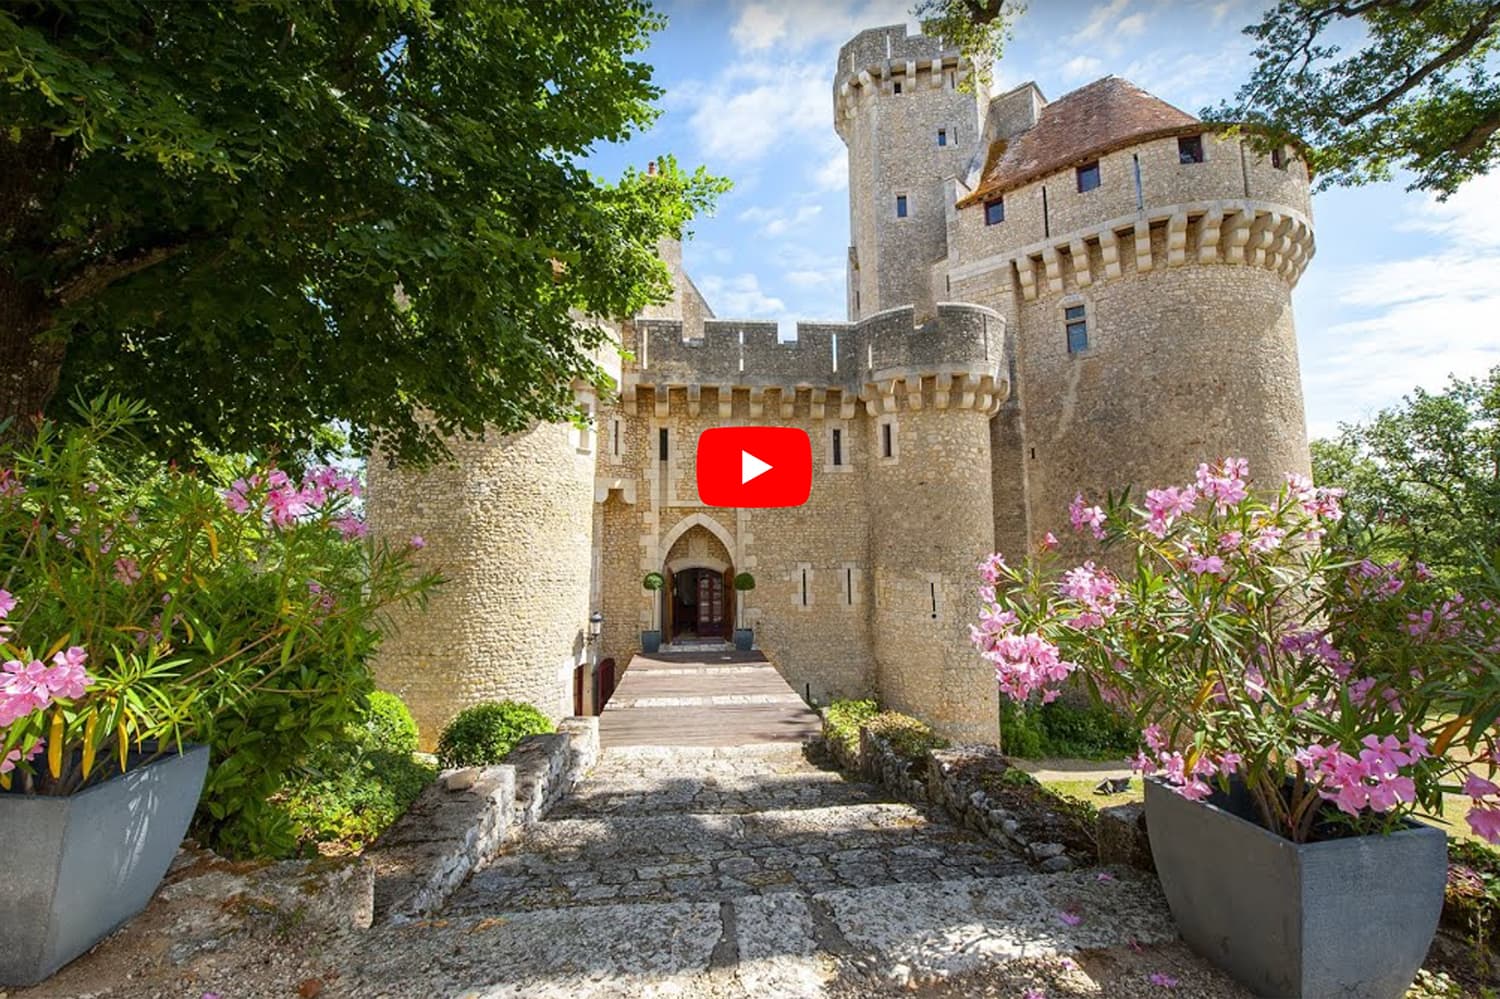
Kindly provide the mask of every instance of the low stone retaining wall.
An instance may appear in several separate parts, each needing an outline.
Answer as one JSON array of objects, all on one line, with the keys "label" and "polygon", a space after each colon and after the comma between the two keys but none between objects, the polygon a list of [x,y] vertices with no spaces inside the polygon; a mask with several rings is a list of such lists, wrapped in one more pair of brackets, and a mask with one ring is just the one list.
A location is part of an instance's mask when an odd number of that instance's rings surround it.
[{"label": "low stone retaining wall", "polygon": [[444,771],[418,798],[407,812],[364,853],[375,868],[374,903],[376,921],[405,922],[435,913],[479,865],[495,855],[504,843],[544,817],[549,809],[576,784],[598,759],[598,717],[564,718],[555,733],[523,738],[500,765]]},{"label": "low stone retaining wall", "polygon": [[926,751],[919,760],[910,760],[895,752],[888,742],[864,727],[860,729],[858,747],[854,752],[831,736],[825,717],[825,741],[834,760],[845,771],[880,784],[896,796],[919,805],[941,807],[957,821],[988,838],[1024,853],[1041,870],[1051,872],[1099,863],[1131,865],[1151,870],[1149,848],[1139,810],[1130,811],[1131,805],[1103,810],[1096,828],[1089,842],[1062,843],[1051,833],[1061,822],[1037,822],[1036,813],[1052,818],[1045,808],[1045,790],[1019,787],[1015,794],[1035,794],[1038,808],[1021,811],[1010,808],[992,790],[1011,767],[999,750],[986,746],[964,746]]}]

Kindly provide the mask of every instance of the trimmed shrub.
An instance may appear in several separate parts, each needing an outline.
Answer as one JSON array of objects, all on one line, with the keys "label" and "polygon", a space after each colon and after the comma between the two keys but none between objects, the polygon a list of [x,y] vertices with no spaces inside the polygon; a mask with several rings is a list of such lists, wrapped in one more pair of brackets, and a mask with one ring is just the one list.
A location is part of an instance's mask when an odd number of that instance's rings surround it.
[{"label": "trimmed shrub", "polygon": [[858,751],[860,727],[880,712],[874,700],[835,700],[826,709],[827,737],[852,755]]},{"label": "trimmed shrub", "polygon": [[752,574],[748,572],[741,572],[734,577],[733,582],[734,589],[741,592],[753,590],[756,584],[755,580]]},{"label": "trimmed shrub", "polygon": [[368,696],[368,711],[357,730],[358,741],[369,749],[411,755],[417,751],[419,740],[418,726],[406,705],[398,696],[377,689]]},{"label": "trimmed shrub", "polygon": [[927,725],[912,717],[892,711],[883,711],[868,721],[865,726],[875,735],[886,741],[893,751],[909,762],[916,762],[931,750],[946,748],[949,744],[947,740],[935,734]]},{"label": "trimmed shrub", "polygon": [[512,701],[479,703],[460,712],[444,730],[438,740],[437,753],[441,765],[445,768],[487,765],[500,762],[522,738],[528,735],[548,733],[554,730],[553,722],[530,704]]}]

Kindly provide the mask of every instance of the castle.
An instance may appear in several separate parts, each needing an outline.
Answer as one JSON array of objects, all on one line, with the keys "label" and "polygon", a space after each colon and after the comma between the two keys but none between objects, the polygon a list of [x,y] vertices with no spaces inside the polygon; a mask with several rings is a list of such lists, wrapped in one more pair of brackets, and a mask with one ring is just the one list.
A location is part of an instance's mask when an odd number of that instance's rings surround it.
[{"label": "castle", "polygon": [[[833,124],[848,148],[850,216],[846,322],[798,323],[796,340],[779,341],[777,323],[718,319],[683,270],[679,244],[663,247],[677,288],[671,302],[620,324],[616,398],[578,388],[591,428],[546,424],[509,437],[454,444],[457,463],[417,474],[371,462],[368,516],[377,537],[425,536],[424,555],[449,578],[424,615],[406,614],[376,664],[381,684],[408,700],[428,742],[463,704],[510,696],[559,716],[575,711],[575,671],[602,656],[624,663],[641,647],[642,631],[660,625],[668,643],[753,627],[756,644],[810,702],[871,695],[959,740],[994,741],[997,713],[994,677],[968,643],[978,560],[993,550],[1019,554],[1062,524],[1074,493],[1182,480],[1204,458],[1242,454],[1263,478],[1309,467],[1290,292],[1313,253],[1308,169],[1290,147],[1267,155],[1112,76],[1049,103],[1033,83],[993,97],[961,84],[972,69],[957,51],[899,26],[864,30],[841,48],[832,87]],[[695,493],[695,442],[702,429],[728,423],[802,427],[814,441],[814,490],[804,507],[762,510],[706,508]],[[739,608],[729,581],[747,570],[757,581]],[[659,594],[641,587],[650,571],[670,580]]]}]

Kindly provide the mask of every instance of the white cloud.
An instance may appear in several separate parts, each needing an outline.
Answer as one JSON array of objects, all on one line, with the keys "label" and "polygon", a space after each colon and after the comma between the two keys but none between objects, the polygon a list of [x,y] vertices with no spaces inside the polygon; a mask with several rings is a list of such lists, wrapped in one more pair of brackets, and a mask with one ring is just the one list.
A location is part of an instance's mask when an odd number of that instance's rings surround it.
[{"label": "white cloud", "polygon": [[799,49],[830,42],[841,44],[860,31],[874,26],[907,23],[915,30],[915,23],[909,20],[910,0],[756,0],[742,5],[730,32],[733,40],[744,49],[757,52],[778,44],[789,49]]},{"label": "white cloud", "polygon": [[832,266],[828,268],[792,270],[785,273],[786,280],[793,285],[802,288],[823,288],[836,287],[842,292],[846,277],[845,267]]},{"label": "white cloud", "polygon": [[[1132,0],[1110,0],[1097,6],[1089,14],[1088,18],[1073,36],[1073,42],[1087,42],[1105,38],[1116,31],[1116,25]],[[1144,27],[1144,20],[1139,24]]]},{"label": "white cloud", "polygon": [[826,79],[826,70],[821,74],[810,64],[780,65],[764,62],[743,62],[730,67],[708,84],[690,83],[679,88],[677,97],[692,106],[689,122],[705,156],[719,161],[742,162],[755,161],[783,143],[832,128],[832,102]]},{"label": "white cloud", "polygon": [[752,272],[729,276],[708,275],[696,283],[719,317],[734,318],[777,317],[786,312],[786,306],[781,299],[769,295],[761,288],[758,277]]},{"label": "white cloud", "polygon": [[1116,23],[1111,30],[1114,37],[1130,37],[1141,34],[1146,29],[1146,19],[1144,13],[1136,13],[1123,18]]},{"label": "white cloud", "polygon": [[823,163],[812,171],[811,178],[815,188],[820,191],[837,191],[846,189],[848,184],[848,165],[847,150],[840,144],[835,152],[831,153]]},{"label": "white cloud", "polygon": [[822,206],[815,204],[804,204],[793,210],[782,208],[769,208],[762,206],[753,206],[739,213],[736,219],[756,224],[760,235],[769,237],[778,236],[815,218],[822,212]]},{"label": "white cloud", "polygon": [[1336,303],[1355,316],[1320,332],[1306,378],[1310,433],[1316,437],[1334,432],[1338,421],[1359,419],[1395,402],[1415,386],[1438,390],[1450,376],[1473,377],[1500,363],[1500,329],[1493,320],[1500,312],[1500,237],[1493,228],[1500,224],[1500,175],[1472,181],[1444,204],[1430,199],[1395,227],[1400,230],[1426,232],[1440,237],[1441,244],[1429,254],[1348,269],[1324,279],[1336,290]]},{"label": "white cloud", "polygon": [[1104,66],[1102,60],[1086,55],[1079,55],[1065,63],[1062,68],[1063,78],[1070,81],[1097,79],[1102,74]]}]

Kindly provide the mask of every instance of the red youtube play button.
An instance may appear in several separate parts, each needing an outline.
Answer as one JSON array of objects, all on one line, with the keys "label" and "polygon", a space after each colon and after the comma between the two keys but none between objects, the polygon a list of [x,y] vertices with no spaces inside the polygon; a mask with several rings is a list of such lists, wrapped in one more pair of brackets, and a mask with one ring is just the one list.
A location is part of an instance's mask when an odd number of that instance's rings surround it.
[{"label": "red youtube play button", "polygon": [[812,450],[809,435],[801,429],[785,427],[743,426],[712,428],[701,433],[697,443],[696,473],[699,496],[705,504],[721,507],[778,507],[797,506],[806,502],[810,494],[812,477]]}]

